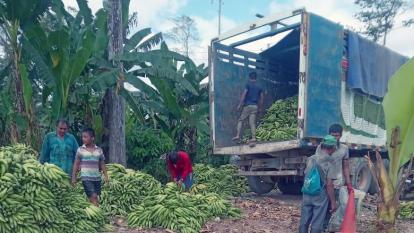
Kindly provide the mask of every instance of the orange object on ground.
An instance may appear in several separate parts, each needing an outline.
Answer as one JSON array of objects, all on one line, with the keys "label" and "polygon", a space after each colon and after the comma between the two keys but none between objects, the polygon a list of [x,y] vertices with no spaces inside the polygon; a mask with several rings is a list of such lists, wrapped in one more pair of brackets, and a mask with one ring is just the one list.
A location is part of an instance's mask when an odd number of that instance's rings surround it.
[{"label": "orange object on ground", "polygon": [[349,195],[348,201],[347,204],[345,211],[344,218],[341,227],[341,233],[356,233],[356,220],[355,201],[355,195],[353,190],[352,190]]}]

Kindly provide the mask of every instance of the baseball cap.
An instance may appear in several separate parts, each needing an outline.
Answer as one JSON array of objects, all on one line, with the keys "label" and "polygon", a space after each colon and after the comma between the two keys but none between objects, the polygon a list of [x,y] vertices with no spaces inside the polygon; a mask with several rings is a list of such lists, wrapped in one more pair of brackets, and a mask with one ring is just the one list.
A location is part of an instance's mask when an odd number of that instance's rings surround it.
[{"label": "baseball cap", "polygon": [[336,138],[331,135],[326,135],[323,139],[322,144],[326,146],[335,146],[337,145],[337,141]]}]

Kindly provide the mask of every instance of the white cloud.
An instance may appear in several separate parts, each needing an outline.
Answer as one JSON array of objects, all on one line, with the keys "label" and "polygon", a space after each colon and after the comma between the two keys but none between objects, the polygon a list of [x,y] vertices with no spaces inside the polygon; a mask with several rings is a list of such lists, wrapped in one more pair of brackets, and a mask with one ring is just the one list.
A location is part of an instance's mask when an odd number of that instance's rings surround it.
[{"label": "white cloud", "polygon": [[[89,0],[88,3],[88,5],[91,9],[94,14],[98,9],[102,8],[102,0]],[[76,0],[63,0],[65,7],[72,7],[76,9],[78,9],[78,6]]]},{"label": "white cloud", "polygon": [[[357,20],[353,16],[358,9],[352,1],[330,0],[331,1],[321,0],[292,0],[281,3],[275,1],[271,2],[265,15],[273,14],[278,12],[289,11],[299,8],[305,7],[307,11],[315,13],[333,21],[341,24],[348,28],[360,29],[363,25]],[[155,31],[167,32],[172,26],[168,19],[180,14],[180,10],[187,4],[196,4],[188,0],[153,0],[149,1],[141,0],[131,0],[130,5],[130,12],[138,12],[138,28],[151,27]],[[200,40],[192,51],[191,56],[197,64],[207,62],[207,47],[210,43],[211,39],[217,36],[217,27],[218,17],[210,18],[206,18],[195,15],[190,15],[196,22],[196,26],[199,32]],[[387,46],[396,51],[405,55],[410,56],[414,56],[414,46],[412,42],[414,39],[414,28],[401,28],[398,23],[395,28],[390,33],[388,39]],[[222,15],[222,33],[244,22],[238,22]],[[94,13],[95,11],[102,7],[102,0],[89,0],[88,3]],[[414,15],[414,10],[410,10],[397,17],[398,22],[410,15]],[[63,0],[66,6],[77,7],[76,0]],[[257,50],[263,47],[262,45],[267,45],[268,41],[263,40],[260,46],[254,46],[249,50]],[[177,46],[169,41],[170,47],[177,47]]]},{"label": "white cloud", "polygon": [[[138,12],[138,24],[139,28],[148,27],[153,27],[157,28],[157,25],[170,16],[176,14],[178,10],[187,4],[187,0],[153,0],[149,1],[141,0],[131,0],[129,9],[130,13]],[[102,0],[89,0],[88,4],[94,13],[100,8],[102,8]],[[63,0],[66,7],[73,7],[78,8],[77,5],[76,0]]]},{"label": "white cloud", "polygon": [[[290,2],[281,4],[274,2],[271,3],[269,7],[269,14],[297,8],[305,7],[307,11],[309,11],[341,24],[347,28],[351,28],[358,30],[362,28],[362,23],[355,19],[354,16],[358,9],[356,5],[351,1],[345,1],[337,0],[333,1],[319,0],[294,0]],[[390,48],[406,56],[414,56],[414,31],[413,27],[409,28],[402,28],[399,23],[397,24],[394,29],[389,33],[387,45]],[[401,15],[396,18],[396,22],[400,22],[402,20],[414,15],[414,10],[410,10]]]},{"label": "white cloud", "polygon": [[[207,63],[208,59],[208,47],[212,39],[218,36],[218,16],[214,17],[215,18],[207,19],[202,17],[196,16],[189,16],[194,19],[199,33],[200,40],[195,48],[190,55],[194,60],[198,64]],[[226,31],[238,25],[236,22],[226,17],[222,16],[221,21],[222,32]]]}]

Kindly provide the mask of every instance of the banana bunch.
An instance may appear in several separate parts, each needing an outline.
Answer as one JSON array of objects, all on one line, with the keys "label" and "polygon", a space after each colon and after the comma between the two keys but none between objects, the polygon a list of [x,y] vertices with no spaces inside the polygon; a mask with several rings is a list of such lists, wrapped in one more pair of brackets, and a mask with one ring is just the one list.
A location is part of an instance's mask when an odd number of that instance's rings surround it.
[{"label": "banana bunch", "polygon": [[282,141],[295,139],[297,135],[297,119],[298,97],[294,96],[285,99],[281,99],[274,102],[265,115],[258,126],[256,134],[257,140],[262,141]]},{"label": "banana bunch", "polygon": [[[110,177],[110,181],[108,185],[102,185],[102,189],[100,197],[100,206],[108,217],[111,216],[127,216],[129,212],[136,208],[139,203],[146,197],[150,195],[157,195],[161,190],[161,183],[152,176],[142,172],[126,168],[119,164],[107,164],[108,176]],[[79,184],[76,188],[77,192],[84,195],[83,188],[79,181]]]},{"label": "banana bunch", "polygon": [[238,169],[235,165],[223,165],[219,168],[215,168],[209,165],[201,164],[195,164],[193,167],[194,173],[193,171],[195,184],[192,188],[190,192],[194,194],[198,194],[215,193],[219,194],[225,197],[230,196],[237,196],[243,193],[247,192],[248,188],[247,182],[245,177],[239,176],[237,175]]},{"label": "banana bunch", "polygon": [[132,227],[142,227],[146,228],[161,227],[176,231],[183,233],[195,233],[200,232],[202,227],[206,221],[214,217],[240,217],[240,210],[232,207],[230,202],[216,194],[210,193],[205,195],[186,193],[174,183],[168,183],[165,187],[159,194],[146,197],[128,216],[128,224]]},{"label": "banana bunch", "polygon": [[400,204],[399,217],[401,218],[410,219],[414,219],[414,201],[411,201],[407,202],[403,202]]},{"label": "banana bunch", "polygon": [[75,233],[92,232],[99,232],[105,224],[106,220],[101,209],[92,206],[83,196],[72,190],[69,181],[68,175],[55,165],[49,164],[41,165],[36,159],[37,153],[28,147],[21,145],[17,145],[9,147],[0,147],[0,233],[17,232],[71,232]]}]

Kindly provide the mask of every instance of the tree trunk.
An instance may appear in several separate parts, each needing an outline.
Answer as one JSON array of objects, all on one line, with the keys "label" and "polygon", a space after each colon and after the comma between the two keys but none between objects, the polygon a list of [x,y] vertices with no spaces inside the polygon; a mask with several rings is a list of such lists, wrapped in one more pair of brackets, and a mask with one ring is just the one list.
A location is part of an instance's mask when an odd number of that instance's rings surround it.
[{"label": "tree trunk", "polygon": [[[126,166],[125,139],[125,103],[121,96],[118,95],[117,90],[123,86],[123,82],[122,78],[118,82],[117,87],[109,89],[106,91],[103,102],[103,108],[102,115],[104,126],[104,131],[103,142],[105,146],[105,153],[109,162],[114,163],[119,163]],[[122,54],[123,46],[123,37],[122,14],[121,0],[109,0],[110,8],[108,16],[108,32],[110,36],[108,50],[108,59],[111,60],[118,54]],[[123,67],[121,62],[113,62],[118,68],[119,66],[120,77],[122,77]]]},{"label": "tree trunk", "polygon": [[191,158],[195,158],[197,153],[197,129],[195,128],[191,128],[189,131],[189,136],[188,134],[189,139],[189,143],[188,147],[189,153],[191,157]]},{"label": "tree trunk", "polygon": [[398,201],[391,201],[387,203],[379,203],[377,209],[377,220],[378,218],[377,227],[378,233],[395,233],[395,221],[397,216],[398,208]]},{"label": "tree trunk", "polygon": [[[18,35],[19,23],[16,21],[10,22],[9,33],[8,31],[10,41],[12,56],[13,63],[12,64],[12,70],[14,94],[15,108],[15,114],[21,117],[25,117],[25,108],[23,94],[23,86],[19,68],[21,54],[18,40],[17,35]],[[16,118],[14,117],[11,129],[11,142],[15,143],[19,142],[20,136],[19,131],[17,125]]]}]

